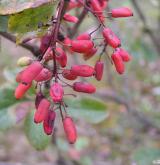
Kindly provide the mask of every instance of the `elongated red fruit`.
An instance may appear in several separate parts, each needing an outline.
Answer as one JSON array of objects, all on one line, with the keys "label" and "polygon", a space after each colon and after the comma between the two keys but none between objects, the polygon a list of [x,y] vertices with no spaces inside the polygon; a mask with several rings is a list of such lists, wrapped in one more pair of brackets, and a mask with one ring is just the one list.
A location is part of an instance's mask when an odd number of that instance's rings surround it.
[{"label": "elongated red fruit", "polygon": [[20,83],[17,87],[15,91],[15,95],[14,93],[16,99],[21,99],[27,91],[28,91],[32,84],[30,84]]},{"label": "elongated red fruit", "polygon": [[67,10],[71,10],[71,9],[83,7],[81,6],[83,5],[75,0],[70,0],[68,6],[67,5]]},{"label": "elongated red fruit", "polygon": [[67,79],[69,80],[73,80],[77,79],[77,76],[75,74],[71,73],[71,70],[66,69],[62,72],[62,76]]},{"label": "elongated red fruit", "polygon": [[120,8],[112,9],[111,11],[112,17],[116,18],[121,17],[128,17],[133,16],[133,14],[132,10],[127,7],[122,7]]},{"label": "elongated red fruit", "polygon": [[95,76],[98,81],[100,81],[102,79],[104,68],[104,63],[100,61],[97,61],[95,67]]},{"label": "elongated red fruit", "polygon": [[50,102],[45,98],[43,98],[40,102],[38,108],[35,112],[34,117],[34,122],[37,123],[42,123],[40,122],[44,121],[44,119],[45,119],[48,112],[50,106]]},{"label": "elongated red fruit", "polygon": [[20,83],[21,82],[21,78],[23,71],[22,71],[18,73],[17,72],[16,78],[16,82]]},{"label": "elongated red fruit", "polygon": [[92,76],[93,75],[95,71],[93,67],[86,65],[73,65],[71,68],[71,73],[72,73],[77,76],[88,77]]},{"label": "elongated red fruit", "polygon": [[55,111],[49,110],[44,120],[43,125],[44,132],[48,135],[51,135],[53,132],[54,123],[56,116],[56,115]]},{"label": "elongated red fruit", "polygon": [[50,91],[50,95],[52,99],[55,103],[61,102],[64,94],[64,91],[62,85],[58,83],[55,83],[51,86]]},{"label": "elongated red fruit", "polygon": [[35,99],[35,106],[37,110],[38,108],[38,107],[41,101],[44,97],[44,95],[40,92],[38,92]]},{"label": "elongated red fruit", "polygon": [[104,22],[104,18],[101,5],[100,4],[98,0],[92,0],[90,1],[91,5],[90,3],[91,7],[96,14],[102,22]]},{"label": "elongated red fruit", "polygon": [[97,48],[93,47],[93,48],[88,51],[88,52],[83,55],[84,60],[87,60],[94,56],[97,51]]},{"label": "elongated red fruit", "polygon": [[45,81],[46,81],[52,78],[52,72],[46,68],[43,68],[39,74],[38,74],[34,80],[38,82]]},{"label": "elongated red fruit", "polygon": [[21,81],[25,83],[31,83],[32,81],[33,80],[37,77],[35,76],[39,76],[37,75],[42,71],[43,67],[43,65],[39,62],[37,61],[33,63],[26,68],[25,69],[24,71],[23,69],[23,73],[21,77]]},{"label": "elongated red fruit", "polygon": [[117,48],[115,51],[119,53],[121,57],[124,62],[129,62],[131,59],[131,55],[125,50],[121,48]]},{"label": "elongated red fruit", "polygon": [[76,141],[77,137],[77,133],[75,125],[71,117],[65,117],[63,120],[63,125],[66,136],[69,143],[74,144]]},{"label": "elongated red fruit", "polygon": [[103,36],[107,44],[108,44],[114,48],[116,48],[120,46],[121,45],[121,41],[120,40],[114,33],[110,28],[104,28],[103,32]]},{"label": "elongated red fruit", "polygon": [[111,57],[115,66],[116,69],[119,74],[123,74],[125,70],[124,62],[123,61],[119,53],[115,52],[114,52]]},{"label": "elongated red fruit", "polygon": [[97,90],[96,89],[92,84],[85,82],[75,82],[73,85],[73,90],[77,91],[78,92],[89,93],[93,93]]},{"label": "elongated red fruit", "polygon": [[78,18],[69,14],[70,13],[65,13],[67,14],[64,14],[63,18],[64,20],[69,22],[76,23],[78,22]]},{"label": "elongated red fruit", "polygon": [[78,35],[76,39],[79,40],[90,40],[91,38],[90,34],[86,33],[83,33],[79,35],[79,37]]},{"label": "elongated red fruit", "polygon": [[79,53],[84,53],[88,52],[88,50],[92,49],[94,45],[92,41],[88,40],[72,40],[71,45],[72,52],[73,51]]},{"label": "elongated red fruit", "polygon": [[59,63],[61,66],[61,67],[65,67],[67,64],[67,56],[63,49],[59,47],[57,47],[56,50],[56,59]]}]

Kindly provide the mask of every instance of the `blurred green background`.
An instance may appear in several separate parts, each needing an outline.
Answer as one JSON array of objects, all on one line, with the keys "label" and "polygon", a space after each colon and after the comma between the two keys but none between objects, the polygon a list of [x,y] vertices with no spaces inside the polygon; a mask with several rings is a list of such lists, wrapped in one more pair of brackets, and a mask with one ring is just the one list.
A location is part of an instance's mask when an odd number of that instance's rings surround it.
[{"label": "blurred green background", "polygon": [[[13,90],[16,86],[14,78],[16,73],[21,69],[16,66],[17,59],[22,56],[33,56],[30,52],[19,46],[0,36],[0,77],[1,75],[0,84],[1,85],[0,92],[0,165],[20,164],[33,165],[100,165],[147,165],[158,164],[157,161],[160,160],[160,57],[160,0],[125,0],[119,1],[113,0],[109,7],[112,8],[120,6],[130,6],[134,11],[134,17],[123,19],[106,20],[106,24],[113,29],[114,32],[119,35],[122,41],[123,48],[129,51],[133,58],[131,62],[127,64],[124,76],[119,76],[111,65],[108,60],[107,55],[102,55],[106,64],[105,71],[105,75],[101,83],[91,80],[97,87],[97,93],[93,96],[104,103],[99,102],[94,104],[88,97],[85,101],[78,98],[75,102],[69,101],[70,109],[69,113],[75,117],[79,137],[77,143],[73,146],[68,145],[65,139],[61,123],[57,120],[55,133],[51,140],[40,134],[38,128],[32,128],[35,134],[26,136],[30,139],[34,138],[35,141],[29,143],[24,133],[26,129],[23,125],[30,121],[29,115],[27,120],[22,119],[26,116],[28,111],[33,110],[34,106],[32,101],[34,90],[31,90],[28,96],[28,100],[22,101],[22,103],[17,102],[13,97]],[[93,25],[92,19],[89,16],[80,27],[78,32],[83,32]],[[43,151],[36,151],[30,144],[36,145],[41,142],[48,143],[49,140],[51,141],[49,146]],[[86,63],[93,65],[97,59],[97,56],[90,60]],[[80,61],[77,56],[72,62]],[[106,108],[102,108],[105,103]],[[43,148],[43,144],[39,148]],[[75,104],[80,107],[75,107]],[[77,112],[74,112],[75,108]]]}]

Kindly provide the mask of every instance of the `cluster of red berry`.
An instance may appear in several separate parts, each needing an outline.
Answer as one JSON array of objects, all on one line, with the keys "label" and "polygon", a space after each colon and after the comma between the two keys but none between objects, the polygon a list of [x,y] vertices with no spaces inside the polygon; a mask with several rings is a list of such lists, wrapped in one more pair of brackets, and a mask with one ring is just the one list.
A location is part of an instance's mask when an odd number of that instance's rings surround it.
[{"label": "cluster of red berry", "polygon": [[[78,53],[83,54],[84,59],[87,60],[94,56],[98,52],[98,48],[95,44],[92,35],[95,31],[90,33],[86,32],[78,36],[73,40],[68,37],[61,34],[60,27],[58,33],[55,44],[52,44],[53,40],[53,34],[47,34],[41,38],[40,50],[42,53],[41,58],[36,60],[36,61],[29,58],[20,58],[19,63],[24,63],[28,65],[25,69],[17,74],[16,80],[19,84],[15,91],[15,95],[16,99],[21,99],[31,86],[33,81],[37,82],[37,93],[35,101],[35,105],[36,109],[34,117],[34,123],[42,123],[43,121],[44,132],[48,135],[52,134],[53,130],[54,123],[56,116],[55,110],[59,109],[62,119],[64,128],[67,138],[70,143],[74,143],[76,141],[77,135],[75,126],[71,117],[68,116],[66,110],[67,106],[64,102],[63,98],[65,94],[64,91],[64,87],[67,86],[71,87],[74,91],[78,92],[89,93],[94,93],[96,90],[95,86],[89,83],[85,82],[75,82],[71,85],[67,83],[64,79],[69,80],[75,80],[79,77],[89,77],[94,76],[99,81],[102,79],[104,67],[104,64],[101,60],[101,55],[94,67],[87,65],[74,65],[70,68],[66,68],[68,60],[67,61],[68,56],[67,53],[70,54]],[[98,20],[100,24],[98,29],[102,28],[102,43],[103,47],[110,46],[115,50],[111,56],[111,59],[118,73],[121,74],[124,72],[124,62],[130,61],[131,57],[124,49],[120,48],[121,44],[120,39],[116,36],[112,30],[104,25],[104,21],[105,17],[104,13],[108,3],[108,1],[104,0],[88,0],[87,2],[82,0],[70,0],[68,5],[67,12],[70,10],[83,7],[87,11],[92,13]],[[133,15],[132,11],[125,7],[115,9],[111,10],[108,14],[109,17],[117,18],[118,17],[128,17]],[[65,13],[62,18],[66,21],[76,23],[80,20],[77,17],[73,16],[68,13]],[[44,84],[49,84],[49,96],[45,95],[42,91],[41,86]],[[55,24],[52,29],[56,28]]]}]

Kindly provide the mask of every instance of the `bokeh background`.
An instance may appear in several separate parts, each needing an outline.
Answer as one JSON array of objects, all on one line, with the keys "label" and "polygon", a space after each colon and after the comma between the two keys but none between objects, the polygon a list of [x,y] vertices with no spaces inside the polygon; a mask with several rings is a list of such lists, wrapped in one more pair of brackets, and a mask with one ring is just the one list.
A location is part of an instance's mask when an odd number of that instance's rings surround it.
[{"label": "bokeh background", "polygon": [[[105,103],[107,106],[105,113],[107,116],[103,121],[96,123],[88,122],[94,118],[99,118],[98,114],[93,115],[94,112],[89,112],[93,118],[88,121],[82,118],[76,118],[76,123],[79,135],[77,143],[71,147],[65,140],[61,123],[57,122],[55,133],[49,146],[43,151],[36,151],[30,144],[25,136],[23,124],[24,122],[23,118],[28,110],[33,108],[33,103],[29,101],[21,104],[16,108],[16,112],[19,116],[14,123],[12,117],[13,110],[9,111],[12,107],[7,107],[7,114],[5,115],[3,103],[9,102],[11,100],[14,102],[11,95],[7,97],[7,91],[1,90],[0,95],[0,165],[53,165],[149,165],[156,164],[159,159],[160,162],[160,0],[125,0],[119,1],[113,0],[109,7],[111,8],[119,6],[130,6],[134,11],[134,17],[123,19],[107,20],[106,24],[112,28],[121,38],[123,47],[130,52],[133,58],[131,62],[127,64],[125,73],[122,77],[118,75],[108,60],[107,55],[102,55],[106,64],[105,71],[105,75],[101,83],[91,80],[98,88],[95,96]],[[17,59],[22,56],[33,56],[30,52],[23,48],[0,36],[0,85],[2,89],[6,86],[14,87],[14,77],[16,72],[20,69],[16,65]],[[89,27],[94,29],[93,22],[94,20],[88,17],[79,28],[79,32],[86,31]],[[97,58],[95,57],[86,63],[93,65]],[[81,61],[76,57],[72,62],[77,62]],[[78,115],[81,116],[81,110]],[[10,117],[6,117],[9,113]]]}]

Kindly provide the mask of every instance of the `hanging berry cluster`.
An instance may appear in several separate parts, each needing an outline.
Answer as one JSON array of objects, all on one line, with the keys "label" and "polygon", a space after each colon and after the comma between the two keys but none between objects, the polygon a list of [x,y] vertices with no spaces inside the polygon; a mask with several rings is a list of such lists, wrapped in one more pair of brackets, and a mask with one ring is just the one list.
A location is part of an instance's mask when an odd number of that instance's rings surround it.
[{"label": "hanging berry cluster", "polygon": [[[119,74],[123,74],[125,70],[125,66],[124,63],[131,60],[131,56],[121,46],[121,41],[112,30],[104,25],[106,14],[106,10],[109,0],[60,0],[57,10],[56,16],[52,18],[52,22],[51,31],[41,38],[40,50],[41,54],[36,61],[26,57],[20,59],[18,63],[27,65],[27,67],[17,74],[16,80],[19,84],[15,91],[15,98],[20,100],[32,85],[33,81],[37,82],[36,88],[37,92],[35,100],[35,105],[36,109],[34,117],[34,121],[36,124],[43,123],[44,132],[48,135],[52,135],[54,128],[54,123],[56,116],[55,110],[59,110],[61,115],[65,133],[69,143],[75,143],[77,137],[76,128],[72,119],[67,113],[67,106],[63,99],[65,95],[64,87],[69,87],[76,91],[91,94],[96,91],[96,87],[88,82],[76,81],[77,77],[89,77],[94,76],[99,81],[102,79],[104,67],[104,63],[101,59],[101,57],[104,52],[106,47],[109,46],[113,48],[113,53],[110,57],[111,63],[115,66],[116,70]],[[82,7],[82,11],[93,14],[99,23],[99,27],[90,33],[85,32],[79,35],[75,39],[71,39],[62,31],[66,27],[61,28],[62,20],[75,24],[82,20],[69,14],[69,10],[75,10]],[[100,55],[98,60],[95,64],[95,66],[90,66],[85,64],[68,66],[68,54],[74,54],[76,53],[82,54],[84,60],[88,60],[96,54]],[[128,7],[122,7],[114,9],[107,13],[107,17],[111,18],[126,17],[134,16],[132,12]],[[103,50],[98,50],[99,47],[94,44],[95,38],[91,35],[98,30],[102,30],[101,46],[105,46]],[[43,93],[42,86],[49,90],[49,95]],[[73,84],[68,84],[68,80],[75,80]]]}]

